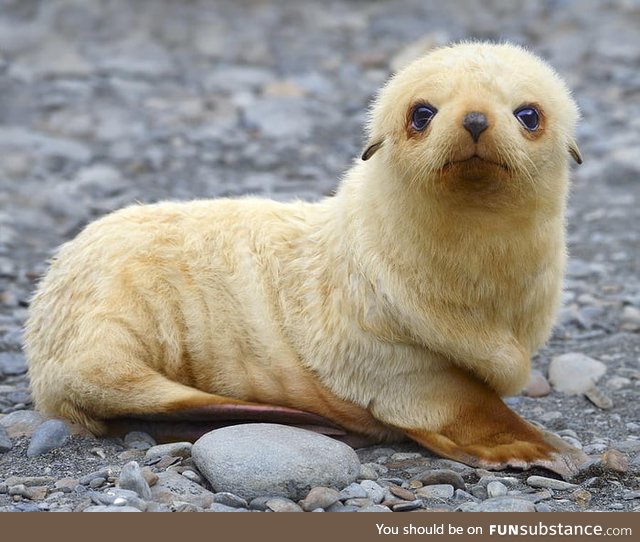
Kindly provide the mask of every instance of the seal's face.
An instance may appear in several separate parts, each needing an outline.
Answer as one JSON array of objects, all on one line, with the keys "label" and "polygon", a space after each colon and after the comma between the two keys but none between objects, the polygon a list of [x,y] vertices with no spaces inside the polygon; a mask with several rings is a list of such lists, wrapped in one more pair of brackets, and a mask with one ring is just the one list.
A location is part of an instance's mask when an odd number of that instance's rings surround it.
[{"label": "seal's face", "polygon": [[509,45],[477,44],[470,43],[437,50],[410,65],[393,77],[380,94],[372,112],[371,143],[362,157],[367,160],[380,149],[380,156],[400,177],[412,183],[442,192],[477,195],[535,192],[538,198],[544,190],[544,179],[558,179],[566,168],[567,153],[582,161],[572,136],[578,113],[566,87],[553,70],[538,58],[520,48]]}]

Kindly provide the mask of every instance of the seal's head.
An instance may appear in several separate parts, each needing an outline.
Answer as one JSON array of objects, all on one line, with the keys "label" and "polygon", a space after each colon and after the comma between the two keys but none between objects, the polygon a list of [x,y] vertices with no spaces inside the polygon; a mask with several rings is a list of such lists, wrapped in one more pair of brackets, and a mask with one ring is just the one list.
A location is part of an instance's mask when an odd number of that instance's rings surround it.
[{"label": "seal's head", "polygon": [[514,203],[532,198],[557,200],[566,183],[567,157],[572,156],[579,164],[582,160],[573,135],[578,116],[578,110],[565,84],[545,62],[520,47],[507,44],[464,43],[439,49],[412,63],[395,75],[381,91],[374,104],[369,125],[370,139],[361,159],[376,161],[392,170],[393,177],[426,189],[445,200],[447,195],[475,204],[490,205],[500,201]]}]

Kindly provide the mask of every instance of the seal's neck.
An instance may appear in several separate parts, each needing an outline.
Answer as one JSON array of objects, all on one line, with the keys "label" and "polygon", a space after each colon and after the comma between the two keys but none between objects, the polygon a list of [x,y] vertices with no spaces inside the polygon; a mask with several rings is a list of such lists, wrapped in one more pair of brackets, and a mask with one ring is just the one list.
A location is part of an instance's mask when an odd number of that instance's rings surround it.
[{"label": "seal's neck", "polygon": [[424,264],[424,258],[432,262],[434,256],[448,253],[461,265],[470,259],[488,259],[487,264],[494,266],[499,265],[495,257],[514,251],[525,256],[536,246],[548,242],[548,237],[557,238],[563,234],[565,205],[564,179],[555,187],[556,193],[549,198],[531,188],[527,191],[486,194],[486,201],[481,201],[482,194],[441,193],[404,181],[393,175],[383,162],[374,165],[373,161],[358,164],[348,172],[336,196],[335,206],[343,222],[341,235],[350,236],[355,244],[364,250],[375,249],[398,265],[419,266]]}]

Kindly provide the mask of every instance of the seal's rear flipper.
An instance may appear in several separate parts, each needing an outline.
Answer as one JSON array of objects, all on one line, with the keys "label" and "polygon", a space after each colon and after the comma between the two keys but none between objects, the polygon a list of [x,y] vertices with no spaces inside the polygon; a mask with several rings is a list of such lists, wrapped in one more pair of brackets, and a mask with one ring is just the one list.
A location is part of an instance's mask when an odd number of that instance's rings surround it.
[{"label": "seal's rear flipper", "polygon": [[458,403],[458,414],[450,423],[436,432],[432,432],[419,429],[404,429],[405,433],[412,439],[434,452],[445,457],[456,460],[477,468],[500,470],[507,468],[528,469],[534,467],[541,467],[556,473],[567,479],[577,475],[580,465],[588,459],[587,455],[555,435],[539,429],[527,422],[507,407],[497,394],[482,384],[476,382],[472,393],[457,397]]},{"label": "seal's rear flipper", "polygon": [[355,447],[373,444],[371,440],[341,428],[330,420],[312,413],[286,407],[257,404],[216,403],[207,405],[195,406],[163,413],[140,414],[135,416],[112,419],[106,422],[108,434],[112,436],[121,436],[131,431],[144,431],[151,435],[157,442],[194,441],[206,433],[221,427],[245,423],[277,423],[306,429],[335,438]]}]

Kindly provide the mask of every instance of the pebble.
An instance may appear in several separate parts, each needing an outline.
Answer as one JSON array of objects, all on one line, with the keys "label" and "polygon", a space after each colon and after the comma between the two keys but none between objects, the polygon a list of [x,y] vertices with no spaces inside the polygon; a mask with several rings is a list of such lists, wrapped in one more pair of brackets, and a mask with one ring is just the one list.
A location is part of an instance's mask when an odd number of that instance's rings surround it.
[{"label": "pebble", "polygon": [[413,479],[419,481],[425,486],[447,484],[452,486],[456,489],[466,489],[466,485],[462,476],[458,473],[448,469],[441,469],[437,470],[429,470],[419,474]]},{"label": "pebble", "polygon": [[246,500],[232,493],[226,492],[219,492],[214,495],[213,500],[214,503],[223,504],[227,506],[238,508],[248,508],[248,504]]},{"label": "pebble", "polygon": [[30,410],[19,410],[10,413],[5,416],[0,418],[0,425],[4,427],[8,435],[12,439],[25,436],[31,437],[39,426],[46,420],[40,413]]},{"label": "pebble", "polygon": [[149,464],[152,462],[165,456],[186,458],[191,457],[192,442],[177,442],[175,443],[169,443],[152,446],[146,450],[145,457],[145,463]]},{"label": "pebble", "polygon": [[630,386],[632,383],[631,379],[624,377],[618,376],[614,376],[606,381],[605,385],[608,389],[615,390],[619,390]]},{"label": "pebble", "polygon": [[541,371],[535,369],[531,371],[529,380],[523,391],[523,394],[529,397],[543,397],[547,395],[552,391],[548,381]]},{"label": "pebble", "polygon": [[367,498],[368,494],[362,485],[357,483],[352,483],[340,491],[340,500],[344,501],[349,499],[358,498]]},{"label": "pebble", "polygon": [[193,461],[215,490],[233,492],[248,500],[261,495],[276,495],[298,500],[302,498],[315,486],[343,488],[355,480],[360,470],[360,463],[353,449],[345,444],[320,434],[293,427],[271,424],[243,424],[215,430],[201,437],[192,448]]},{"label": "pebble", "polygon": [[486,487],[487,495],[489,498],[505,496],[508,492],[508,488],[505,485],[498,481],[493,481],[488,483]]},{"label": "pebble", "polygon": [[63,492],[64,493],[69,493],[73,491],[79,484],[79,480],[75,478],[67,477],[57,480],[54,484],[54,488]]},{"label": "pebble", "polygon": [[549,512],[553,512],[553,509],[546,503],[538,503],[536,504],[535,505],[535,511],[538,512],[542,513]]},{"label": "pebble", "polygon": [[12,449],[13,445],[12,441],[9,436],[6,429],[0,425],[0,453],[6,452]]},{"label": "pebble", "polygon": [[141,470],[144,478],[147,482],[150,487],[154,485],[158,480],[158,475],[154,472],[148,467],[143,467]]},{"label": "pebble", "polygon": [[579,487],[578,485],[563,481],[551,478],[540,476],[534,475],[528,477],[526,481],[530,487],[551,489],[558,490],[564,490],[575,489]]},{"label": "pebble", "polygon": [[151,490],[149,485],[142,472],[138,462],[132,461],[123,466],[118,481],[118,486],[123,489],[127,489],[133,491],[141,498],[147,500],[151,499]]},{"label": "pebble", "polygon": [[625,331],[635,332],[640,330],[640,309],[629,305],[624,307],[622,314],[621,321],[621,329]]},{"label": "pebble", "polygon": [[119,488],[109,488],[106,492],[102,493],[98,492],[92,492],[90,495],[91,500],[98,505],[131,506],[145,512],[148,508],[148,504],[135,492],[130,490]]},{"label": "pebble", "polygon": [[415,498],[415,494],[411,491],[398,486],[391,484],[388,488],[391,493],[397,497],[406,501],[413,501]]},{"label": "pebble", "polygon": [[300,501],[300,505],[304,511],[308,512],[320,508],[325,509],[337,502],[340,497],[340,493],[335,489],[324,487],[316,487],[312,489],[304,499]]},{"label": "pebble", "polygon": [[427,485],[423,487],[416,490],[416,495],[423,498],[430,499],[448,499],[453,497],[454,493],[454,486],[449,484],[435,484],[431,485]]},{"label": "pebble", "polygon": [[602,468],[603,467],[605,471],[610,471],[620,473],[626,473],[629,469],[629,462],[625,455],[616,449],[609,449],[601,457]]},{"label": "pebble", "polygon": [[360,508],[368,506],[374,504],[371,499],[367,497],[368,498],[357,498],[347,499],[344,503],[345,505],[352,506],[356,506]]},{"label": "pebble", "polygon": [[8,487],[8,494],[11,496],[20,496],[30,500],[41,500],[45,498],[48,492],[48,488],[45,486],[27,486],[23,484],[19,484]]},{"label": "pebble", "polygon": [[411,460],[422,459],[423,457],[421,453],[408,453],[398,452],[390,456],[389,460],[390,462],[403,461],[409,461]]},{"label": "pebble", "polygon": [[281,497],[275,497],[269,498],[266,502],[266,508],[274,512],[303,512],[302,508],[292,500]]},{"label": "pebble", "polygon": [[533,502],[521,498],[504,496],[502,497],[496,497],[487,499],[478,505],[478,511],[483,512],[535,512],[536,508]]},{"label": "pebble", "polygon": [[345,507],[345,505],[340,501],[338,501],[333,504],[325,509],[326,512],[342,512]]},{"label": "pebble", "polygon": [[395,504],[391,507],[394,512],[406,512],[418,509],[423,506],[423,501],[418,499],[414,499],[414,500],[406,502]]},{"label": "pebble", "polygon": [[367,494],[367,497],[375,504],[381,503],[384,498],[385,494],[385,490],[378,484],[374,481],[370,480],[361,480],[360,484]]},{"label": "pebble", "polygon": [[592,386],[591,388],[584,392],[585,397],[592,403],[599,408],[605,410],[609,410],[613,407],[613,403],[612,399],[605,394],[596,386]]},{"label": "pebble", "polygon": [[385,506],[378,504],[373,504],[359,509],[358,512],[392,512],[392,510]]},{"label": "pebble", "polygon": [[233,507],[218,503],[214,503],[210,506],[209,511],[214,512],[247,512],[250,510],[242,508]]},{"label": "pebble", "polygon": [[96,489],[100,487],[106,483],[106,478],[96,477],[90,481],[89,486],[92,489]]},{"label": "pebble", "polygon": [[365,463],[360,466],[360,470],[357,478],[360,480],[371,480],[373,481],[378,480],[379,476],[378,472],[375,467],[378,465],[370,463]]},{"label": "pebble", "polygon": [[106,467],[99,470],[91,472],[87,474],[82,476],[79,480],[79,484],[87,486],[91,484],[92,480],[97,479],[103,479],[105,480],[114,475],[113,474],[112,468]]},{"label": "pebble", "polygon": [[126,434],[124,438],[124,442],[126,447],[130,449],[143,451],[148,450],[154,446],[156,446],[156,442],[152,436],[145,432],[137,431],[133,431]]},{"label": "pebble", "polygon": [[580,353],[572,352],[552,358],[549,368],[549,380],[554,389],[565,393],[571,395],[583,394],[592,388],[596,383],[606,372],[606,366],[600,361]]},{"label": "pebble", "polygon": [[33,457],[38,456],[46,453],[54,449],[62,447],[67,441],[71,435],[70,431],[66,423],[61,420],[53,419],[44,422],[34,432],[27,450],[27,457]]},{"label": "pebble", "polygon": [[214,502],[214,494],[201,486],[189,480],[176,472],[166,471],[158,474],[158,480],[151,490],[152,499],[161,503],[169,505],[175,502],[187,502],[203,508],[209,508]]},{"label": "pebble", "polygon": [[591,501],[592,495],[587,489],[580,488],[572,492],[570,496],[576,503],[582,507],[587,507]]},{"label": "pebble", "polygon": [[[457,501],[465,501],[480,502],[480,499],[468,492],[460,489],[456,489],[454,495],[454,499]],[[484,498],[487,498],[486,490],[485,489]]]},{"label": "pebble", "polygon": [[203,480],[201,476],[199,474],[192,470],[188,469],[181,471],[181,475],[194,482],[200,484],[202,484]]},{"label": "pebble", "polygon": [[26,373],[27,369],[26,361],[24,355],[20,353],[6,352],[0,352],[0,377],[5,376],[17,376]]}]

